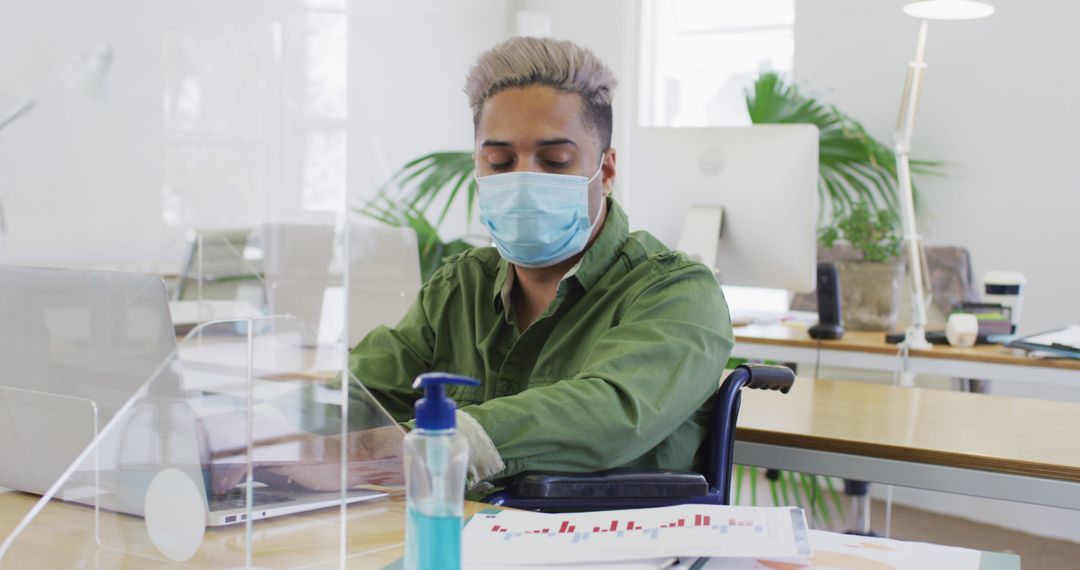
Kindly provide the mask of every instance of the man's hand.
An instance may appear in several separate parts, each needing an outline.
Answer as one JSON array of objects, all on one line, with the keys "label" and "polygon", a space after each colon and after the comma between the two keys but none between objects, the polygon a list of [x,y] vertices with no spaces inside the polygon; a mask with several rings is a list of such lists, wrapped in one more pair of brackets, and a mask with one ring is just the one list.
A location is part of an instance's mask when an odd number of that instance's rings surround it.
[{"label": "man's hand", "polygon": [[[254,440],[252,460],[255,480],[273,485],[296,485],[310,490],[329,491],[341,489],[341,436],[321,436],[298,429],[276,412],[256,408],[253,428]],[[391,486],[404,485],[402,450],[404,431],[395,424],[346,434],[346,483],[349,488],[363,483]],[[224,418],[215,418],[199,425],[208,455],[204,460],[208,465],[211,490],[214,495],[224,494],[246,479],[247,470],[247,446],[242,435],[246,432],[246,415],[237,415]]]},{"label": "man's hand", "polygon": [[[346,486],[350,488],[362,484],[372,484],[388,486],[399,486],[404,484],[402,445],[403,433],[400,427],[392,425],[347,434]],[[288,482],[311,490],[328,491],[341,489],[340,436],[323,437],[324,460],[317,462],[299,462],[265,466],[270,473],[288,478]]]}]

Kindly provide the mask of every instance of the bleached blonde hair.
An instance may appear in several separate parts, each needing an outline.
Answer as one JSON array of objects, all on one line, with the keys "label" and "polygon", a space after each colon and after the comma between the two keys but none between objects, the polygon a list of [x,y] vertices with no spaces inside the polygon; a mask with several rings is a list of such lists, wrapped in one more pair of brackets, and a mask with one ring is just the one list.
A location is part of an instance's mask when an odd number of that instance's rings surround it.
[{"label": "bleached blonde hair", "polygon": [[530,37],[514,37],[499,44],[481,54],[466,76],[465,90],[473,112],[474,126],[478,125],[484,103],[490,97],[507,88],[541,84],[566,92],[578,94],[583,99],[583,117],[587,125],[593,128],[604,150],[610,147],[613,118],[611,105],[617,81],[611,69],[591,51],[569,41]]}]

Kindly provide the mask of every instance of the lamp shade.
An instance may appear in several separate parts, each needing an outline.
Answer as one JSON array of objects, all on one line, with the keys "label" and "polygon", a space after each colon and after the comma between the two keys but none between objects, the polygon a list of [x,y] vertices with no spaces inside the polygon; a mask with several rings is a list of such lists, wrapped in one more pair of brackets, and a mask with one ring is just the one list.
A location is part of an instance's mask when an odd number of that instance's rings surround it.
[{"label": "lamp shade", "polygon": [[114,50],[110,45],[101,44],[89,51],[79,54],[70,68],[65,83],[66,87],[72,91],[88,96],[101,101],[105,101],[108,76],[114,59]]},{"label": "lamp shade", "polygon": [[923,19],[934,20],[964,20],[984,18],[993,14],[995,10],[993,6],[984,2],[973,0],[921,0],[906,4],[902,9],[907,15]]}]

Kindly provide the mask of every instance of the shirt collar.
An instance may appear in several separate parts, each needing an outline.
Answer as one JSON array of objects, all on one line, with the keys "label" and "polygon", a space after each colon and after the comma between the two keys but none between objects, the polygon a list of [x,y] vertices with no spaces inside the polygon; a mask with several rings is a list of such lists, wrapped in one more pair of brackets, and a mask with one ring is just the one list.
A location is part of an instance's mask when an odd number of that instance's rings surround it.
[{"label": "shirt collar", "polygon": [[[613,198],[607,197],[607,215],[603,226],[599,234],[576,265],[569,270],[563,280],[575,278],[585,290],[589,290],[611,266],[629,235],[628,219],[624,211]],[[510,296],[514,281],[514,274],[508,261],[500,259],[496,276],[492,302],[494,310],[502,311],[509,306]]]},{"label": "shirt collar", "polygon": [[629,228],[627,215],[612,197],[607,197],[607,213],[603,228],[597,238],[588,249],[577,265],[568,272],[567,277],[575,277],[585,290],[589,290],[604,275],[614,262],[629,236]]}]

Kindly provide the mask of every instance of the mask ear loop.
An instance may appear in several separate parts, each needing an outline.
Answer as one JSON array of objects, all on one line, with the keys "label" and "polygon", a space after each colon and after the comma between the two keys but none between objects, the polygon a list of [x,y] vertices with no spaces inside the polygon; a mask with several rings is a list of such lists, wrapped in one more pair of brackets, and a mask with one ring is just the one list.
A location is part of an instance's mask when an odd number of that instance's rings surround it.
[{"label": "mask ear loop", "polygon": [[[602,200],[601,204],[597,211],[595,218],[590,221],[590,229],[595,228],[595,224],[598,222],[600,215],[606,208],[606,199]],[[604,159],[606,155],[606,150],[601,157],[600,163],[596,171],[588,180],[586,184],[590,184],[602,171]],[[607,198],[607,193],[604,193],[604,197]]]},{"label": "mask ear loop", "polygon": [[602,155],[600,163],[595,173],[588,179],[587,184],[589,184],[602,172],[604,157],[604,155]]}]

